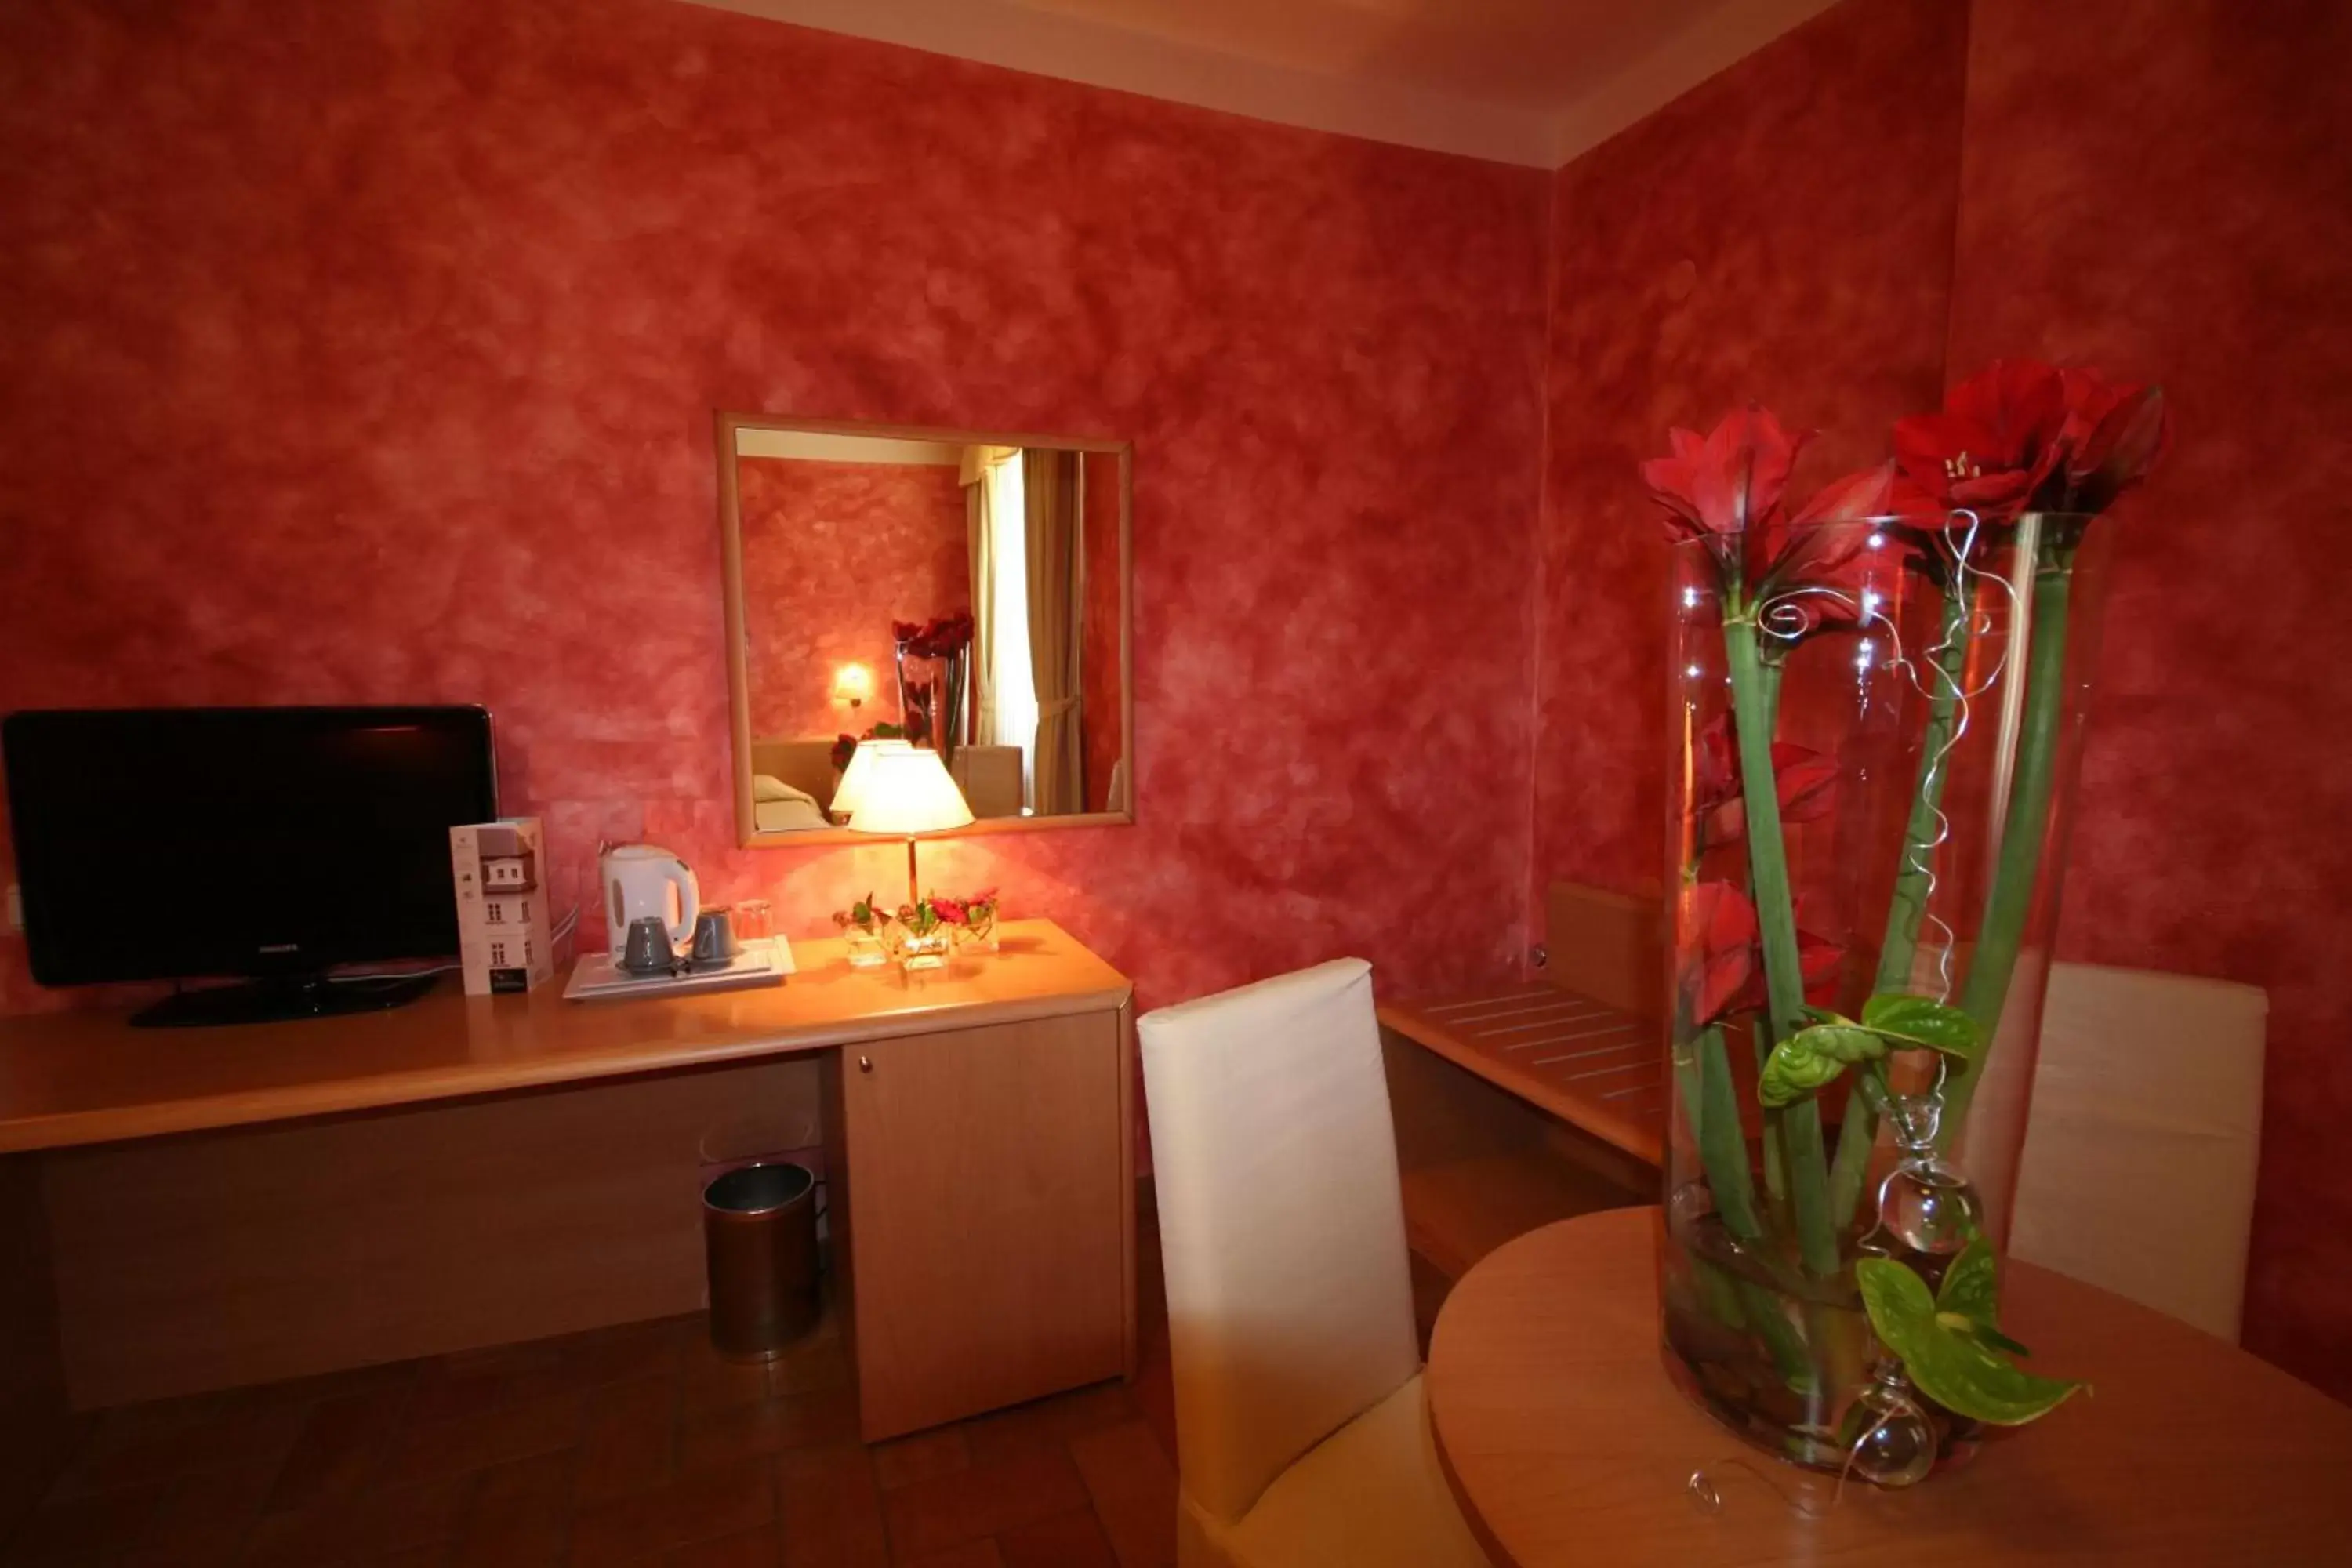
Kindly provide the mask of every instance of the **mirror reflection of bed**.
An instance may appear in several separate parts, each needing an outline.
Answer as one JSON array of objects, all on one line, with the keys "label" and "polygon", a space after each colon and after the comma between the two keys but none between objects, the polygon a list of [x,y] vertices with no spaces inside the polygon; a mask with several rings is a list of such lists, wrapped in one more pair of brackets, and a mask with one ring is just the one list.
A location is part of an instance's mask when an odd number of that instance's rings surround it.
[{"label": "mirror reflection of bed", "polygon": [[720,423],[737,742],[737,796],[745,842],[788,842],[843,828],[834,800],[855,746],[880,738],[938,750],[982,828],[1129,819],[1126,532],[1129,452],[1118,443],[804,426],[727,415]]}]

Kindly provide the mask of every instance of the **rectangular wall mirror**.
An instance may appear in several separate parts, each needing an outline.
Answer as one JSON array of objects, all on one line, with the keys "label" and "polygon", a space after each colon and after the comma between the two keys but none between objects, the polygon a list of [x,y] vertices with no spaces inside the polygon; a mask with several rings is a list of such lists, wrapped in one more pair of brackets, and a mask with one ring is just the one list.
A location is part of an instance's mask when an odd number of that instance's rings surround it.
[{"label": "rectangular wall mirror", "polygon": [[939,751],[976,819],[972,832],[1131,822],[1130,447],[1121,442],[1010,434],[885,427],[723,413],[718,429],[737,816],[741,843],[771,846],[856,840],[835,798],[856,741],[895,738]]}]

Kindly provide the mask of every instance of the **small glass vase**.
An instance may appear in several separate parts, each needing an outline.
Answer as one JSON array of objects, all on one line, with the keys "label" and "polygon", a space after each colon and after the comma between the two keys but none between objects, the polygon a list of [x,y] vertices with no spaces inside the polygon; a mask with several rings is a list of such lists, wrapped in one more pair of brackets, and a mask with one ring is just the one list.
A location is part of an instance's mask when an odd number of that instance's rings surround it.
[{"label": "small glass vase", "polygon": [[[1919,1175],[1969,1184],[1969,1228],[2005,1255],[2105,573],[2102,527],[2084,518],[2041,513],[2001,525],[1958,514],[1874,521],[1867,544],[1823,584],[1791,586],[1761,566],[1738,535],[1678,545],[1672,592],[1667,924],[1671,973],[1665,1210],[1659,1269],[1666,1368],[1688,1396],[1759,1447],[1807,1467],[1871,1475],[1864,1452],[1886,1436],[1871,1414],[1899,1395],[1900,1367],[1877,1343],[1853,1280],[1858,1258],[1894,1256],[1935,1283],[1958,1245],[1919,1245],[1938,1198]],[[1761,1065],[1811,1007],[1859,1018],[1867,997],[1895,992],[1958,1006],[1990,1037],[1979,1068],[1951,1072],[1930,1051],[1887,1054],[1884,1091],[1852,1068],[1785,1108],[1766,1109],[1758,1091]],[[1935,1453],[1899,1479],[1972,1452],[1975,1426],[1927,1405]],[[1888,1104],[1933,1107],[1935,1148],[1901,1147],[1885,1121]],[[1837,552],[1796,529],[1778,560],[1826,559]],[[1747,784],[1756,776],[1774,783],[1761,831]]]},{"label": "small glass vase", "polygon": [[852,927],[845,931],[847,963],[854,968],[877,968],[887,962],[889,954],[882,934],[876,931],[865,930]]},{"label": "small glass vase", "polygon": [[969,913],[966,924],[953,928],[956,952],[978,954],[993,953],[999,951],[996,916],[992,910],[986,913],[973,910]]},{"label": "small glass vase", "polygon": [[898,962],[903,971],[909,973],[940,968],[946,963],[952,949],[951,928],[942,925],[922,934],[905,931],[898,945]]}]

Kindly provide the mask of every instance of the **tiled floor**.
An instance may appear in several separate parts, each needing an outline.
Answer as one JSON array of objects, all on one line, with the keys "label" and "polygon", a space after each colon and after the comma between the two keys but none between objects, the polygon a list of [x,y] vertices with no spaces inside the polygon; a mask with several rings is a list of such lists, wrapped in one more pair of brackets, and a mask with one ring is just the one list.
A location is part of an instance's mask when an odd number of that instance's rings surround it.
[{"label": "tiled floor", "polygon": [[1107,1384],[872,1447],[858,1444],[851,1370],[833,1321],[771,1366],[731,1365],[711,1354],[699,1316],[112,1411],[84,1421],[60,1481],[0,1552],[8,1568],[383,1564],[407,1568],[1147,1568],[1173,1562],[1173,1426],[1155,1237],[1145,1233],[1144,1375],[1136,1384]]}]

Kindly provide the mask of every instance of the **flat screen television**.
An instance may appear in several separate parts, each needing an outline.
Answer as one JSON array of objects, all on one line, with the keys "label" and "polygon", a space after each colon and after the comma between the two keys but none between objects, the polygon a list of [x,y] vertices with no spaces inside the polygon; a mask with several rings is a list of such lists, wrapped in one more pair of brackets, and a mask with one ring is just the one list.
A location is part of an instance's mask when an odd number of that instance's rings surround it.
[{"label": "flat screen television", "polygon": [[0,721],[0,747],[33,976],[46,985],[236,976],[247,984],[184,991],[139,1018],[149,1024],[205,1023],[362,1010],[397,1005],[430,986],[430,975],[338,983],[328,973],[338,966],[394,964],[455,954],[457,929],[447,828],[498,815],[490,718],[481,707],[290,707],[278,708],[19,711]]}]

